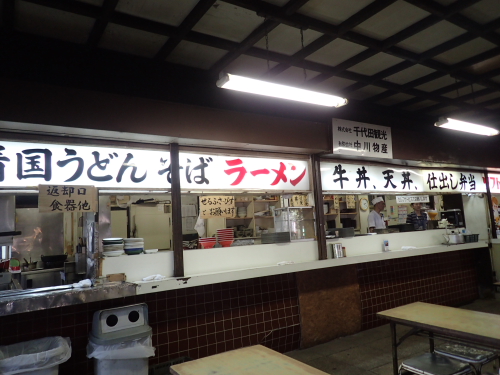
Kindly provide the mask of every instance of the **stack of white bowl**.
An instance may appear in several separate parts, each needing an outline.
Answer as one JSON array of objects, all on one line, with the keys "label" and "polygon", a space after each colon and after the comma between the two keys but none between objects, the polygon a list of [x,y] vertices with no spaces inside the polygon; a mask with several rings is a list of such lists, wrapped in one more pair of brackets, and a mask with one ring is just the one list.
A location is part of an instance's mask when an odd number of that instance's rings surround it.
[{"label": "stack of white bowl", "polygon": [[102,240],[103,246],[103,255],[106,256],[119,256],[123,254],[124,252],[124,243],[123,238],[106,238]]},{"label": "stack of white bowl", "polygon": [[125,238],[124,241],[124,249],[126,254],[130,255],[134,255],[142,253],[144,250],[144,239],[142,238]]},{"label": "stack of white bowl", "polygon": [[247,217],[247,208],[245,207],[237,207],[237,215],[238,217],[243,218]]}]

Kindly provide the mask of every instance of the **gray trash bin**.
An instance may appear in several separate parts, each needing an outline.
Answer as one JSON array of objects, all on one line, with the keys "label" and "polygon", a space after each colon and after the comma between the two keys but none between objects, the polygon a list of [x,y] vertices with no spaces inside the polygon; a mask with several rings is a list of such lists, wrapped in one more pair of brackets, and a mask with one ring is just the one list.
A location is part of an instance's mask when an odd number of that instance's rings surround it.
[{"label": "gray trash bin", "polygon": [[58,369],[60,364],[67,361],[71,356],[71,348],[70,339],[58,336],[54,337],[48,337],[4,346],[0,346],[0,374],[9,375],[17,374],[38,375],[56,375],[59,373]]},{"label": "gray trash bin", "polygon": [[154,356],[155,349],[152,345],[152,329],[148,324],[148,308],[146,304],[139,304],[94,312],[92,330],[89,336],[89,342],[87,348],[87,358],[94,358],[94,371],[96,375],[108,375],[112,374],[129,375],[148,375],[148,357]]}]

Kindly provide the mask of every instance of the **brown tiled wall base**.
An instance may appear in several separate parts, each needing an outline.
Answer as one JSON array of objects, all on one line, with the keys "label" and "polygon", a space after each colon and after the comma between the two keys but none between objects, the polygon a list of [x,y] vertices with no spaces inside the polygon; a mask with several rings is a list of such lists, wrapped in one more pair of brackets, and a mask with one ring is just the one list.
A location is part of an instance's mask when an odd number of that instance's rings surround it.
[{"label": "brown tiled wall base", "polygon": [[474,249],[414,257],[396,259],[359,264],[357,270],[360,291],[362,314],[362,329],[367,330],[388,322],[375,316],[377,312],[418,301],[450,306],[458,306],[474,300],[478,298],[477,261],[477,253],[484,249]]},{"label": "brown tiled wall base", "polygon": [[[86,347],[94,311],[143,302],[148,303],[150,324],[153,329],[153,344],[156,348],[156,355],[150,361],[151,366],[184,356],[197,358],[249,345],[263,344],[282,353],[299,348],[301,338],[298,290],[294,273],[183,289],[15,315],[0,318],[0,346],[48,336],[70,337],[73,350],[72,358],[60,367],[60,375],[93,374],[93,360],[86,359]],[[376,312],[416,301],[421,301],[452,306],[466,303],[478,298],[478,282],[476,271],[478,249],[375,262],[329,269],[338,276],[327,283],[327,288],[317,283],[302,286],[301,304],[311,319],[319,301],[308,295],[317,289],[322,293],[333,293],[344,297],[339,300],[334,298],[325,300],[322,304],[339,305],[339,315],[349,308],[343,305],[346,296],[351,296],[359,284],[359,294],[361,302],[361,314],[353,312],[362,321],[361,329],[368,329],[386,323],[376,317]],[[326,327],[308,324],[308,337],[317,343],[328,338],[314,336],[316,331],[322,331]],[[323,274],[330,278],[328,269],[315,274],[313,270],[304,275],[302,282]],[[345,275],[340,268],[345,268]]]},{"label": "brown tiled wall base", "polygon": [[9,316],[0,318],[0,346],[50,336],[62,336],[71,338],[73,351],[72,356],[66,363],[60,366],[60,375],[93,374],[93,360],[86,358],[86,347],[92,323],[93,313],[98,310],[144,302],[149,306],[149,322],[153,329],[153,344],[156,348],[156,355],[150,361],[150,366],[183,356],[187,356],[194,359],[249,345],[262,344],[280,352],[290,351],[299,348],[300,340],[300,320],[296,282],[294,273],[183,289],[72,306]]}]

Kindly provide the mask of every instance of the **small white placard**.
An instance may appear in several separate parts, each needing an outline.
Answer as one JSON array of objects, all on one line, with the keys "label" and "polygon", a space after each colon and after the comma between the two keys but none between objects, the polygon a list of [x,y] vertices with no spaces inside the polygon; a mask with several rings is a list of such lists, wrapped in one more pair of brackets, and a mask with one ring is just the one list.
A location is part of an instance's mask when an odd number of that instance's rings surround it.
[{"label": "small white placard", "polygon": [[332,119],[333,149],[333,154],[351,155],[367,157],[393,159],[392,145],[391,128],[387,127],[369,124],[337,119]]},{"label": "small white placard", "polygon": [[418,195],[414,196],[396,196],[396,202],[399,204],[423,203],[427,203],[430,201],[428,195]]}]

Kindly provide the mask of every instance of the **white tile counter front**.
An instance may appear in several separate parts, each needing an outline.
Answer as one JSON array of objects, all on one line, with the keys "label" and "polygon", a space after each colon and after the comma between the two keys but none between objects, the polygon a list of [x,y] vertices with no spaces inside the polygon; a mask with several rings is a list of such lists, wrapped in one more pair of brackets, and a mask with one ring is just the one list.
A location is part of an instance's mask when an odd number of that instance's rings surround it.
[{"label": "white tile counter front", "polygon": [[[431,230],[422,232],[395,233],[388,235],[375,235],[328,240],[327,244],[341,242],[346,249],[347,258],[331,259],[331,252],[328,247],[328,260],[318,261],[317,241],[302,241],[283,244],[273,244],[193,250],[184,250],[184,277],[173,277],[173,251],[161,251],[155,254],[146,254],[105,258],[103,262],[103,275],[114,273],[126,273],[128,281],[138,283],[137,294],[142,294],[175,289],[259,277],[339,266],[383,260],[486,247],[488,243],[483,239],[478,242],[454,245],[444,245],[444,230]],[[159,274],[168,277],[164,280],[143,282],[142,278],[154,274]],[[385,239],[389,240],[389,252],[382,252],[383,243]],[[400,250],[404,246],[415,246],[413,250]],[[278,262],[294,262],[286,265],[278,265]]]}]

